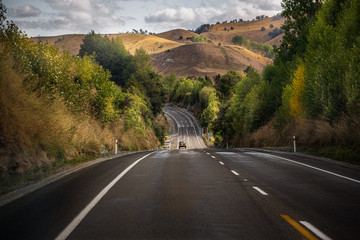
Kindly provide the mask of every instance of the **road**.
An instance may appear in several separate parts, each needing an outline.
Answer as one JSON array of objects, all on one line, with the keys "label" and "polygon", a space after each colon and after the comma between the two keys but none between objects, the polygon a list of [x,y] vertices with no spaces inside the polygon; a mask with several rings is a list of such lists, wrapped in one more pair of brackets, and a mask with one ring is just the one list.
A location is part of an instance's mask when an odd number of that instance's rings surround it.
[{"label": "road", "polygon": [[360,219],[360,177],[358,168],[342,166],[330,161],[321,161],[297,155],[286,153],[261,152],[247,149],[206,149],[199,135],[199,130],[191,116],[169,107],[165,110],[177,125],[173,127],[173,143],[187,137],[188,149],[178,149],[150,152],[140,152],[108,160],[77,171],[65,177],[19,199],[0,207],[0,225],[1,239],[271,239],[360,239],[359,223]]},{"label": "road", "polygon": [[202,148],[206,148],[206,146],[203,142],[199,125],[194,117],[190,113],[179,108],[173,107],[165,106],[163,110],[168,119],[168,121],[172,122],[171,129],[172,134],[170,137],[171,144],[170,149],[179,149],[179,141],[186,141],[187,149]]}]

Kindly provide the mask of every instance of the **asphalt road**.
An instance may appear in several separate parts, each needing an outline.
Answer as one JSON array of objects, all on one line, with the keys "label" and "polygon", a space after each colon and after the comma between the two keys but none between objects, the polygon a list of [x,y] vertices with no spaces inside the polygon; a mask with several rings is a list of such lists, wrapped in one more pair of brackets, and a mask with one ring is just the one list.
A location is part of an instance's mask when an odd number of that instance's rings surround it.
[{"label": "asphalt road", "polygon": [[152,152],[141,152],[105,161],[80,170],[19,199],[0,207],[0,239],[271,239],[360,239],[360,175],[358,169],[339,165],[331,161],[322,161],[286,153],[276,153],[253,151],[245,149],[206,149],[199,135],[199,129],[193,121],[191,115],[184,116],[174,108],[167,108],[166,112],[178,125],[173,127],[172,146],[180,139],[187,138],[188,149],[175,149]]}]

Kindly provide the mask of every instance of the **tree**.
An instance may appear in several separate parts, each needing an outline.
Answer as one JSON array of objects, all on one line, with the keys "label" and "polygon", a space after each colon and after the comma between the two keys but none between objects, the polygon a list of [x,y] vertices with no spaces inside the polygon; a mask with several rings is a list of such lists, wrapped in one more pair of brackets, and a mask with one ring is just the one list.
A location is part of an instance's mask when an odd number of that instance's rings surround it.
[{"label": "tree", "polygon": [[282,25],[282,28],[286,31],[281,44],[278,50],[278,54],[280,58],[284,58],[284,60],[292,60],[294,55],[302,56],[305,51],[307,43],[307,39],[308,31],[310,25],[315,19],[315,15],[321,6],[322,2],[321,0],[283,0],[281,4],[282,8],[284,9],[281,15],[286,18],[286,24]]},{"label": "tree", "polygon": [[233,93],[234,87],[241,79],[242,78],[240,74],[234,71],[229,71],[224,75],[222,76],[218,75],[214,77],[215,83],[215,88],[217,91],[220,101],[225,101],[229,99]]}]

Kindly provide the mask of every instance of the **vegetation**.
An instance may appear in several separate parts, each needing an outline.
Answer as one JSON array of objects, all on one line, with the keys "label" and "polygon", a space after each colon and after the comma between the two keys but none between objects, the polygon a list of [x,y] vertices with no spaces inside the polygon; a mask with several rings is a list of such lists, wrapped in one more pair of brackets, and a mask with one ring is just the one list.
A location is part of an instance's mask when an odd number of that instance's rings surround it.
[{"label": "vegetation", "polygon": [[155,73],[151,67],[148,56],[143,49],[138,49],[133,57],[127,52],[119,39],[112,40],[90,32],[84,41],[81,57],[71,55],[66,51],[61,51],[48,43],[33,43],[13,22],[5,21],[5,6],[0,2],[0,110],[1,114],[0,127],[0,150],[1,154],[0,169],[0,177],[2,184],[7,179],[15,177],[19,183],[26,177],[32,177],[67,164],[71,164],[113,151],[115,139],[119,139],[119,149],[127,150],[149,149],[157,146],[164,137],[164,127],[160,125],[161,109],[165,99],[165,88],[162,77]]},{"label": "vegetation", "polygon": [[191,35],[193,36],[189,39],[193,42],[207,42],[211,43],[211,40],[208,40],[205,36],[201,35]]},{"label": "vegetation", "polygon": [[275,54],[273,47],[270,46],[266,44],[259,43],[255,41],[251,41],[242,36],[238,35],[235,35],[232,39],[232,43],[238,45],[243,46],[248,49],[252,51],[264,53],[265,57],[271,58],[274,58]]},{"label": "vegetation", "polygon": [[[184,96],[188,96],[192,103],[198,103],[200,107],[201,125],[209,131],[213,132],[218,146],[228,143],[234,146],[255,146],[260,147],[291,146],[292,136],[296,134],[299,147],[307,148],[308,152],[349,162],[359,164],[360,133],[354,130],[360,128],[360,61],[360,24],[360,0],[347,1],[343,0],[330,0],[325,2],[310,0],[283,0],[282,5],[284,9],[282,14],[286,19],[286,23],[283,27],[285,35],[281,44],[276,50],[274,64],[267,66],[262,73],[257,73],[251,66],[244,72],[245,76],[233,72],[229,72],[223,76],[215,76],[214,85],[203,86],[199,83],[192,81],[184,95],[179,94],[173,101],[184,101]],[[232,39],[234,44],[245,45],[247,40],[241,36],[236,36]],[[195,86],[199,94],[192,96],[192,90]]]}]

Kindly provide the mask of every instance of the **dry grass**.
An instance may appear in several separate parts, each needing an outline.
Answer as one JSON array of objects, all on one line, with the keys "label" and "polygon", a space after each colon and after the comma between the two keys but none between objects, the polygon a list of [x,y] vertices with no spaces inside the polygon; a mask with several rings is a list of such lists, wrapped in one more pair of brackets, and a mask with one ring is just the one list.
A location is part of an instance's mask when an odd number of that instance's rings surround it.
[{"label": "dry grass", "polygon": [[279,147],[292,148],[293,144],[293,136],[296,135],[297,147],[301,149],[310,149],[311,153],[340,160],[359,164],[360,155],[360,132],[356,130],[360,128],[360,119],[343,117],[336,122],[332,124],[322,120],[318,120],[300,119],[295,122],[289,124],[280,129],[276,129],[271,121],[270,122],[258,130],[243,137],[236,137],[232,140],[235,146],[248,147]]},{"label": "dry grass", "polygon": [[83,156],[94,156],[114,150],[115,139],[119,139],[120,150],[136,150],[153,148],[158,142],[150,127],[146,132],[133,129],[125,131],[121,120],[110,125],[104,126],[96,120],[84,114],[74,114],[69,111],[61,99],[51,99],[47,96],[27,91],[23,86],[23,76],[14,70],[14,64],[6,56],[0,60],[0,111],[1,115],[0,122],[0,179],[14,175],[25,175],[37,168],[37,172],[45,166],[61,166],[68,163],[74,163],[73,159],[83,159]]}]

